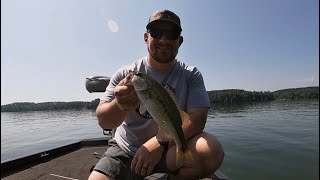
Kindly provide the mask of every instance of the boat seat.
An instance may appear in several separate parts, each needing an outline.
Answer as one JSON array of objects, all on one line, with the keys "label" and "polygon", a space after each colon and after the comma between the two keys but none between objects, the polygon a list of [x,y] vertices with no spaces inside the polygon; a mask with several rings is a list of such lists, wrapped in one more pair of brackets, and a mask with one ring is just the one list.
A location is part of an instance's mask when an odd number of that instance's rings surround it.
[{"label": "boat seat", "polygon": [[92,93],[93,92],[105,92],[106,88],[110,81],[110,77],[104,76],[92,76],[87,78],[86,79],[85,86],[88,92]]},{"label": "boat seat", "polygon": [[[101,92],[105,92],[107,86],[108,86],[111,77],[105,76],[89,76],[91,77],[87,77],[85,81],[85,86],[88,92],[90,93]],[[112,135],[113,138],[114,136],[115,130],[111,129],[103,129],[103,134],[106,135]]]}]

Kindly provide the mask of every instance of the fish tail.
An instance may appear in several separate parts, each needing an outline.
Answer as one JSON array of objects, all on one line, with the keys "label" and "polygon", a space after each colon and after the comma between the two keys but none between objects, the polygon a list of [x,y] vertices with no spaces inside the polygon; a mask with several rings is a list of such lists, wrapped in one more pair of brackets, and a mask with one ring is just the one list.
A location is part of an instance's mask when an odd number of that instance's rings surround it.
[{"label": "fish tail", "polygon": [[176,153],[176,166],[178,167],[182,167],[184,163],[184,162],[189,161],[193,161],[193,159],[194,161],[193,156],[190,150],[191,149],[186,149],[184,150],[178,149],[178,151]]}]

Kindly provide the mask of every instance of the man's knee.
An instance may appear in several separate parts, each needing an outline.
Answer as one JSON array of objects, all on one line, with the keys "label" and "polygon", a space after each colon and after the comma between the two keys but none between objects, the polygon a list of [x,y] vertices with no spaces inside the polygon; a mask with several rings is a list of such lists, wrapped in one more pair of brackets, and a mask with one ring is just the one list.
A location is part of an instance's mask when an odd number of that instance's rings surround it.
[{"label": "man's knee", "polygon": [[[215,136],[212,135],[205,132],[202,132],[188,141],[188,146],[192,153],[194,160],[188,165],[180,169],[178,176],[191,177],[197,177],[208,176],[215,172],[219,168],[223,161],[224,157],[224,151],[222,146]],[[167,157],[167,165],[168,169],[172,170],[176,170],[175,160],[174,162],[176,150],[171,148],[168,152]]]},{"label": "man's knee", "polygon": [[210,168],[212,172],[215,172],[221,165],[224,159],[224,151],[222,145],[219,143],[214,149],[212,156],[213,160],[214,161],[211,161],[215,163],[212,163]]},{"label": "man's knee", "polygon": [[204,164],[205,168],[204,168],[206,172],[210,174],[216,171],[221,165],[223,161],[224,157],[224,151],[222,146],[215,136],[212,135],[205,132],[203,132],[197,140],[196,144],[195,145],[195,149],[199,154],[200,158]]},{"label": "man's knee", "polygon": [[93,170],[90,175],[88,179],[89,180],[112,180],[112,178],[111,177],[107,177],[107,176],[103,174]]}]

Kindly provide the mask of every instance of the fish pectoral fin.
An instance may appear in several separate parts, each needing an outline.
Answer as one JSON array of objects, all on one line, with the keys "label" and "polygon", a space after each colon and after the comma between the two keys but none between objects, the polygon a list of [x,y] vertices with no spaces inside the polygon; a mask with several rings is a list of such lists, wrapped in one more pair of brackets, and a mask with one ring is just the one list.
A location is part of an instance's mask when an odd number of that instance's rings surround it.
[{"label": "fish pectoral fin", "polygon": [[144,114],[148,111],[147,110],[143,103],[140,103],[139,110],[140,114]]},{"label": "fish pectoral fin", "polygon": [[172,139],[170,134],[166,131],[163,129],[159,127],[158,132],[156,136],[157,140],[160,141],[168,141]]},{"label": "fish pectoral fin", "polygon": [[189,116],[185,111],[181,110],[179,110],[182,122],[182,127],[184,127],[189,120]]}]

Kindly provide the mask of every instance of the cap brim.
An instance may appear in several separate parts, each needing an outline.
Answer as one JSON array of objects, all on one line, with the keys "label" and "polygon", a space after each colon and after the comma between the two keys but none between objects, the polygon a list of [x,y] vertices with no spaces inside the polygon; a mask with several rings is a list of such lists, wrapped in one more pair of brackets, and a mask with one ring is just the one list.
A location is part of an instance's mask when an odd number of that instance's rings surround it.
[{"label": "cap brim", "polygon": [[154,24],[166,22],[166,23],[170,23],[176,27],[179,31],[182,31],[181,27],[176,23],[173,21],[166,19],[157,19],[159,20],[155,20],[147,24],[146,29],[150,29]]}]

